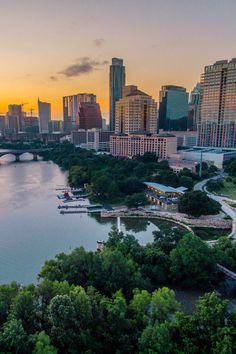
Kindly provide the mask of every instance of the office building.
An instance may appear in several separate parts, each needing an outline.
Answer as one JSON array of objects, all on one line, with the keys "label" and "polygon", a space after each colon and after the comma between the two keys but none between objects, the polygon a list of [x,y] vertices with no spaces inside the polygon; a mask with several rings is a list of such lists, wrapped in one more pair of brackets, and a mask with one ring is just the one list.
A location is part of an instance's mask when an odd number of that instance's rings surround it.
[{"label": "office building", "polygon": [[59,132],[63,132],[63,121],[61,120],[51,120],[49,123],[49,133]]},{"label": "office building", "polygon": [[115,117],[115,134],[130,134],[134,133],[153,134],[157,134],[157,104],[152,97],[145,93],[139,90],[137,86],[131,85],[124,87],[122,97],[116,104]]},{"label": "office building", "polygon": [[5,132],[6,124],[6,120],[5,115],[0,115],[0,133],[4,134],[3,133]]},{"label": "office building", "polygon": [[40,133],[48,133],[49,131],[49,123],[51,119],[51,104],[46,102],[43,102],[38,99],[38,103],[39,121],[39,127]]},{"label": "office building", "polygon": [[123,65],[123,60],[121,59],[116,58],[112,58],[112,64],[110,67],[110,123],[110,131],[114,131],[115,129],[115,110],[116,102],[120,100],[122,96],[122,90],[125,85],[125,68]]},{"label": "office building", "polygon": [[162,86],[159,99],[160,100],[159,111],[159,129],[163,129],[165,131],[183,131],[187,130],[188,112],[188,94],[185,88],[183,87],[171,85]]},{"label": "office building", "polygon": [[[197,144],[197,132],[195,131],[172,131],[171,134],[175,135],[177,139],[177,147],[191,148],[196,146]],[[160,129],[159,133],[163,132]]]},{"label": "office building", "polygon": [[202,89],[200,99],[200,110],[198,124],[198,146],[234,148],[236,147],[236,59],[232,59],[231,61],[224,60],[218,61],[214,64],[205,67],[201,80]]},{"label": "office building", "polygon": [[96,103],[96,95],[92,94],[82,93],[83,94],[79,94],[68,96],[64,96],[63,99],[63,113],[64,131],[68,133],[69,133],[74,130],[78,129],[78,120],[79,104],[82,103],[92,103],[90,104]]},{"label": "office building", "polygon": [[167,159],[171,154],[175,154],[177,151],[177,138],[170,134],[162,134],[149,136],[140,134],[132,134],[130,135],[114,135],[110,137],[110,151],[113,156],[116,156],[129,158],[138,155],[143,155],[147,152],[155,153],[160,159]]},{"label": "office building", "polygon": [[115,133],[108,131],[104,131],[100,129],[91,129],[89,130],[83,130],[73,131],[71,134],[72,139],[72,143],[79,147],[87,149],[92,149],[98,151],[109,151],[109,145],[110,137]]},{"label": "office building", "polygon": [[10,132],[16,133],[24,131],[24,120],[25,114],[22,110],[22,105],[12,104],[8,106],[8,111],[6,116],[6,120],[7,130],[8,128]]},{"label": "office building", "polygon": [[35,116],[25,116],[24,119],[24,132],[33,133],[39,133],[39,118]]},{"label": "office building", "polygon": [[86,129],[84,130],[96,128],[101,129],[102,127],[102,117],[101,113],[100,106],[98,103],[94,102],[80,102],[78,105],[78,112],[76,128],[79,129]]},{"label": "office building", "polygon": [[188,125],[187,123],[188,130],[193,131],[197,131],[197,124],[199,113],[200,103],[201,85],[202,84],[198,83],[197,84],[190,94],[190,98],[188,116]]}]

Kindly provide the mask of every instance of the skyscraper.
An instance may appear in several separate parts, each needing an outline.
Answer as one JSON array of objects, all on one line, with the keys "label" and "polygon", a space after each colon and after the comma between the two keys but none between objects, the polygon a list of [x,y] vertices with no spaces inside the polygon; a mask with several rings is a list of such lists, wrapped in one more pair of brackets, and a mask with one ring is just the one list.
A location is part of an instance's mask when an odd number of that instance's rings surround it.
[{"label": "skyscraper", "polygon": [[202,84],[198,83],[197,84],[192,91],[190,95],[189,109],[188,116],[188,129],[192,131],[196,131],[197,129],[197,124],[199,112],[200,105],[200,101],[201,85]]},{"label": "skyscraper", "polygon": [[22,112],[22,105],[12,104],[11,103],[8,107],[8,111],[6,116],[7,128],[11,131],[15,133],[21,132],[24,131],[24,118],[25,114],[26,113]]},{"label": "skyscraper", "polygon": [[92,94],[91,94],[81,93],[83,94],[79,94],[68,96],[64,96],[63,99],[63,115],[64,127],[64,131],[69,133],[72,131],[77,129],[78,121],[79,104],[82,103],[96,103],[96,95]]},{"label": "skyscraper", "polygon": [[46,102],[43,102],[38,99],[38,103],[39,121],[39,129],[40,133],[48,133],[49,131],[49,123],[51,119],[51,104]]},{"label": "skyscraper", "polygon": [[101,113],[100,106],[98,103],[94,102],[95,103],[87,102],[80,102],[78,106],[77,128],[78,129],[84,129],[86,130],[96,128],[102,128],[102,117]]},{"label": "skyscraper", "polygon": [[122,96],[122,90],[125,85],[125,68],[123,65],[123,60],[121,59],[116,58],[112,58],[112,64],[110,67],[110,123],[110,131],[114,131],[115,129],[115,106],[117,101],[119,101]]},{"label": "skyscraper", "polygon": [[200,109],[198,125],[198,145],[201,146],[236,148],[236,57],[230,61],[224,60],[218,61],[214,64],[205,67],[201,80],[202,89],[200,99]]},{"label": "skyscraper", "polygon": [[137,86],[131,85],[124,87],[122,97],[116,104],[115,117],[115,134],[123,133],[122,134],[140,133],[157,134],[157,104],[152,97],[145,93],[139,90]]},{"label": "skyscraper", "polygon": [[187,130],[188,110],[188,94],[185,88],[183,87],[172,85],[168,85],[166,86],[162,86],[160,93],[159,118],[159,128],[168,131],[183,131]]}]

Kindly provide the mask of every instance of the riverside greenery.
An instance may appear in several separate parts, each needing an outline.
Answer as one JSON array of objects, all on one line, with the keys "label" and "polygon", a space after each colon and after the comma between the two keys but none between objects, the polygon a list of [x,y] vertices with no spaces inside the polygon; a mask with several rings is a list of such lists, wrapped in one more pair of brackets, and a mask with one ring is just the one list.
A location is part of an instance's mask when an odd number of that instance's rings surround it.
[{"label": "riverside greenery", "polygon": [[[69,182],[71,186],[75,187],[87,185],[90,197],[92,199],[99,201],[111,203],[124,203],[130,207],[136,207],[148,203],[144,194],[144,181],[156,182],[175,187],[184,186],[191,191],[195,182],[199,181],[199,176],[184,168],[177,176],[169,166],[168,161],[159,161],[156,155],[151,153],[147,153],[142,156],[136,156],[131,159],[124,159],[105,154],[98,154],[94,151],[77,148],[72,144],[66,142],[54,146],[53,150],[49,151],[44,154],[44,158],[53,161],[64,169],[69,171]],[[203,165],[203,179],[215,172],[215,169],[211,168],[207,170],[207,166]]]},{"label": "riverside greenery", "polygon": [[82,248],[75,249],[71,254],[60,253],[54,260],[46,262],[39,275],[41,280],[38,285],[21,286],[15,283],[0,286],[0,353],[38,354],[71,353],[161,353],[234,353],[236,349],[236,315],[228,310],[227,301],[223,300],[214,292],[209,292],[198,300],[195,311],[191,314],[183,313],[171,287],[176,284],[192,288],[200,288],[210,291],[219,280],[216,264],[232,265],[232,269],[236,269],[236,247],[229,240],[222,238],[218,244],[212,248],[192,234],[181,236],[177,229],[168,229],[154,233],[154,242],[142,247],[132,235],[125,235],[114,230],[110,234],[105,251],[101,252],[87,252]]}]

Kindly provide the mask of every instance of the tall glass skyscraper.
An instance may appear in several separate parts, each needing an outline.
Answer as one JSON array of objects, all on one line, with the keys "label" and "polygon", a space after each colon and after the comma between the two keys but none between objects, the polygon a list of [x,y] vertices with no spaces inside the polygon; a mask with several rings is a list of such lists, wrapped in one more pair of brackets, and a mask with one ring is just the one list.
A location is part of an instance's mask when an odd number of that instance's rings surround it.
[{"label": "tall glass skyscraper", "polygon": [[188,110],[188,94],[185,88],[183,87],[171,85],[163,86],[160,92],[159,121],[159,129],[162,129],[166,131],[183,131],[187,130]]},{"label": "tall glass skyscraper", "polygon": [[198,124],[198,145],[201,146],[233,148],[236,148],[236,57],[230,61],[224,60],[218,61],[214,64],[205,67],[201,80],[200,110]]},{"label": "tall glass skyscraper", "polygon": [[122,96],[122,90],[125,85],[125,68],[123,65],[123,60],[121,59],[116,58],[112,58],[112,64],[110,67],[110,130],[113,131],[115,130],[115,108],[116,102],[120,100]]},{"label": "tall glass skyscraper", "polygon": [[46,102],[43,102],[38,99],[38,103],[39,121],[39,127],[40,133],[48,133],[49,131],[49,123],[51,120],[51,104]]}]

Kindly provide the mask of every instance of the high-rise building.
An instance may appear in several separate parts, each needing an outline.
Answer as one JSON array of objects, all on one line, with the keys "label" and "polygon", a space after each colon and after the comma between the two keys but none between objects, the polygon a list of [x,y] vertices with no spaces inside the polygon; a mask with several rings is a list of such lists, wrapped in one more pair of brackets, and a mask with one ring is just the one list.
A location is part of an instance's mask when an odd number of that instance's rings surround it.
[{"label": "high-rise building", "polygon": [[198,83],[197,84],[192,91],[190,95],[189,109],[188,114],[188,130],[195,131],[197,131],[197,124],[199,112],[200,105],[200,101],[201,85],[202,84]]},{"label": "high-rise building", "polygon": [[78,129],[82,129],[86,130],[96,128],[102,128],[102,117],[100,107],[101,106],[97,103],[86,102],[82,102],[78,104],[78,112],[76,128]]},{"label": "high-rise building", "polygon": [[36,116],[25,116],[24,119],[24,131],[30,133],[39,133],[39,118]]},{"label": "high-rise building", "polygon": [[40,133],[48,133],[49,131],[49,123],[51,119],[51,104],[46,102],[43,102],[38,99],[38,103],[39,121],[39,125]]},{"label": "high-rise building", "polygon": [[115,129],[115,110],[116,102],[120,100],[122,96],[122,90],[125,85],[125,66],[123,66],[123,60],[121,59],[116,58],[112,58],[112,64],[110,67],[110,122],[109,120],[110,127],[110,131],[114,131]]},{"label": "high-rise building", "polygon": [[129,134],[136,133],[153,134],[157,133],[157,104],[152,97],[145,93],[139,90],[137,86],[131,85],[124,87],[122,97],[116,104],[115,119],[115,134]]},{"label": "high-rise building", "polygon": [[159,129],[162,129],[166,131],[183,131],[187,130],[188,110],[188,94],[185,88],[183,87],[171,85],[163,86],[160,92],[160,99],[159,112]]},{"label": "high-rise building", "polygon": [[90,104],[96,103],[96,95],[92,94],[82,93],[83,94],[79,94],[68,96],[64,96],[63,99],[63,115],[64,127],[64,131],[69,133],[72,131],[77,129],[78,121],[79,104],[82,103],[92,103]]},{"label": "high-rise building", "polygon": [[51,120],[49,123],[49,133],[60,132],[64,131],[63,130],[63,121],[61,120]]},{"label": "high-rise building", "polygon": [[6,124],[6,120],[5,115],[0,115],[0,133],[4,133],[5,132]]},{"label": "high-rise building", "polygon": [[200,99],[200,108],[198,124],[198,146],[217,147],[236,148],[236,57],[230,61],[224,60],[218,61],[214,64],[205,67],[201,80],[201,85],[202,87]]},{"label": "high-rise building", "polygon": [[6,117],[7,128],[11,131],[15,133],[21,132],[24,131],[24,120],[25,114],[22,110],[22,105],[12,104],[8,106],[8,111]]}]

